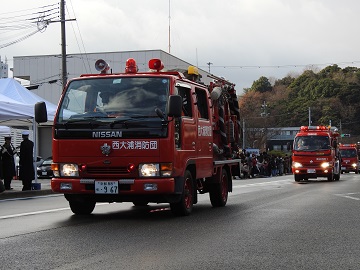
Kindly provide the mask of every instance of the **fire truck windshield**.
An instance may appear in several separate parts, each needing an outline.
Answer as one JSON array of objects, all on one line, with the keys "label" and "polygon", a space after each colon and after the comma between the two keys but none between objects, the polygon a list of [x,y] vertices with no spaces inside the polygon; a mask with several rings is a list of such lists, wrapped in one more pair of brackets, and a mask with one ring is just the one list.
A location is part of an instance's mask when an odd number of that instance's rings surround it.
[{"label": "fire truck windshield", "polygon": [[77,122],[91,118],[97,118],[97,121],[108,121],[108,118],[118,118],[125,117],[129,118],[136,117],[158,117],[155,111],[156,107],[165,113],[167,98],[169,94],[169,79],[160,77],[112,77],[105,77],[86,77],[72,81],[67,88],[59,108],[57,119],[57,123],[66,122],[73,119]]},{"label": "fire truck windshield", "polygon": [[325,150],[330,149],[330,142],[329,137],[325,136],[299,136],[295,138],[294,149],[294,150],[303,151],[310,151]]},{"label": "fire truck windshield", "polygon": [[357,157],[355,156],[357,156],[357,152],[356,149],[340,149],[340,153],[343,158]]}]

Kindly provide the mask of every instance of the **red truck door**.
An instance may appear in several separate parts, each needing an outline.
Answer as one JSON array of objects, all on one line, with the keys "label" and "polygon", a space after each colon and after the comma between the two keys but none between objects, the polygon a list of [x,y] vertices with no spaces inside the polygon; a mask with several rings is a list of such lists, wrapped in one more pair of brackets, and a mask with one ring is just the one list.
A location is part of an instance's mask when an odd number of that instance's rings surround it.
[{"label": "red truck door", "polygon": [[195,91],[197,110],[198,110],[197,117],[197,125],[198,129],[196,146],[197,144],[197,178],[209,176],[209,172],[212,172],[213,168],[213,143],[212,120],[209,111],[209,100],[207,92],[207,89],[196,88]]}]

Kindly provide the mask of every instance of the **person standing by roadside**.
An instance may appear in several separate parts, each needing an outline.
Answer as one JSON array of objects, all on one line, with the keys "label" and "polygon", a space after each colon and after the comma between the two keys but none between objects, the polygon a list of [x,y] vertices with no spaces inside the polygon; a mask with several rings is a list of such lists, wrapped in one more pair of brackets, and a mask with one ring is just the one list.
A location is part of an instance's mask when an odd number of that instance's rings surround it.
[{"label": "person standing by roadside", "polygon": [[6,136],[4,145],[1,147],[1,151],[2,167],[1,169],[4,181],[5,190],[11,190],[11,182],[13,178],[16,174],[14,157],[15,151],[15,150],[11,143],[11,136]]},{"label": "person standing by roadside", "polygon": [[22,181],[23,185],[22,191],[29,190],[31,190],[31,186],[32,180],[36,179],[35,178],[35,174],[33,156],[33,151],[34,143],[30,140],[29,139],[29,131],[23,131],[22,134],[23,141],[21,142],[20,149],[19,170],[19,177]]}]

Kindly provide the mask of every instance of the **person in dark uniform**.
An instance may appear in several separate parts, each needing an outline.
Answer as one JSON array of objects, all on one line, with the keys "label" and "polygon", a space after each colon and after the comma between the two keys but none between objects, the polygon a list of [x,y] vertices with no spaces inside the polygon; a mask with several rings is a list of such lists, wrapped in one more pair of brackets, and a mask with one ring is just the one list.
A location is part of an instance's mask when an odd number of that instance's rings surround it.
[{"label": "person in dark uniform", "polygon": [[4,145],[1,148],[2,169],[1,169],[4,181],[4,185],[6,190],[11,190],[11,182],[13,178],[16,174],[15,168],[14,155],[16,152],[14,148],[11,143],[11,136],[6,136]]},{"label": "person in dark uniform", "polygon": [[23,131],[22,134],[23,141],[21,143],[20,148],[19,169],[19,177],[22,181],[23,186],[22,190],[24,191],[27,190],[31,190],[31,186],[32,182],[35,178],[35,174],[33,158],[33,153],[34,143],[30,140],[29,139],[29,131]]}]

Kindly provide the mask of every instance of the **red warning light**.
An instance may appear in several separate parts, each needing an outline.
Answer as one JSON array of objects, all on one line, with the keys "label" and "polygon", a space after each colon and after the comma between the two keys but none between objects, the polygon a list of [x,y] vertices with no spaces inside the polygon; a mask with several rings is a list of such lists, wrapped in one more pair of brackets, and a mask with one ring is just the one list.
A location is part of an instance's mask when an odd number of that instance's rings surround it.
[{"label": "red warning light", "polygon": [[138,69],[136,62],[133,58],[129,58],[126,62],[125,73],[137,73]]}]

